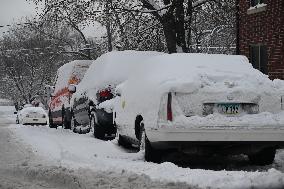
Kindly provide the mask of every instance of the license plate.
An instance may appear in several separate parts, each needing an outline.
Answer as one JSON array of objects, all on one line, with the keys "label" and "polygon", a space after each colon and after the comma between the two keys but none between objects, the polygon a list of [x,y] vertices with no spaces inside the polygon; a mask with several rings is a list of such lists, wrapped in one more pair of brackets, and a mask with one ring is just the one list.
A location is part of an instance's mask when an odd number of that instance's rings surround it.
[{"label": "license plate", "polygon": [[226,104],[217,104],[218,112],[222,114],[231,115],[236,115],[240,113],[241,109],[241,108],[240,104],[234,103],[236,104],[230,103]]},{"label": "license plate", "polygon": [[38,121],[38,119],[33,119],[33,121]]}]

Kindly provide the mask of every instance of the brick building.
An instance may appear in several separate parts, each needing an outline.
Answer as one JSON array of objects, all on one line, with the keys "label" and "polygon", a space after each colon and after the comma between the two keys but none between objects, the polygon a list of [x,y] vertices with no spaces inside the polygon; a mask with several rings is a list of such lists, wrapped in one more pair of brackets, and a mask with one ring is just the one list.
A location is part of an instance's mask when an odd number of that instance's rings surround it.
[{"label": "brick building", "polygon": [[269,75],[271,79],[279,78],[280,79],[284,79],[284,0],[237,0],[238,8],[237,21],[237,54],[246,55],[255,68],[258,69],[264,73]]}]

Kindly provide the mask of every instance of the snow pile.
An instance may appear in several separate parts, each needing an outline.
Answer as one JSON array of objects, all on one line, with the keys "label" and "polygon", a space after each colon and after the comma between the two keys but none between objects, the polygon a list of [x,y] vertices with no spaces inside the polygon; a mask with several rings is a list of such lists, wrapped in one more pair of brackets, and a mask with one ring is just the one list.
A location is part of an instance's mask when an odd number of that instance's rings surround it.
[{"label": "snow pile", "polygon": [[[193,109],[202,109],[201,102],[211,101],[215,102],[227,100],[227,95],[232,94],[238,96],[240,101],[245,100],[249,102],[262,103],[261,110],[276,108],[279,113],[280,109],[280,100],[281,92],[283,88],[283,84],[279,81],[272,82],[268,77],[252,67],[246,57],[242,56],[203,54],[181,54],[166,54],[150,58],[138,65],[136,69],[130,76],[128,80],[118,87],[122,94],[120,100],[116,101],[114,106],[117,113],[116,123],[119,125],[132,125],[137,115],[143,115],[145,126],[152,126],[156,125],[161,101],[162,97],[169,92],[176,92],[189,94],[195,96],[195,105]],[[200,121],[199,117],[195,117],[190,120],[197,118],[196,122]],[[212,124],[209,121],[206,125]],[[212,120],[208,116],[208,121]]]},{"label": "snow pile", "polygon": [[[218,171],[199,169],[182,168],[172,163],[166,162],[159,164],[145,162],[143,156],[142,152],[136,153],[130,152],[118,146],[116,140],[110,141],[103,141],[93,138],[92,134],[79,135],[63,129],[53,129],[43,126],[35,127],[16,125],[11,125],[10,128],[17,136],[21,140],[30,145],[33,149],[34,153],[55,163],[63,167],[78,169],[86,168],[97,172],[101,171],[110,172],[117,174],[126,172],[135,174],[148,176],[152,179],[163,182],[185,182],[192,186],[204,188],[280,188],[284,187],[284,173],[272,168],[266,171],[258,171],[254,172],[246,171],[225,171],[227,170]],[[276,156],[274,163],[283,166],[283,154],[281,150]]]},{"label": "snow pile", "polygon": [[[74,61],[67,63],[60,67],[57,72],[57,80],[55,85],[55,89],[54,93],[56,93],[66,87],[68,87],[68,84],[70,84],[70,78],[71,80],[74,75],[79,81],[84,77],[84,75],[88,68],[90,64],[92,64],[93,61],[89,60],[74,60]],[[78,83],[73,83],[76,84]]]},{"label": "snow pile", "polygon": [[13,102],[7,99],[0,99],[0,106],[9,106],[13,105]]},{"label": "snow pile", "polygon": [[0,124],[15,123],[16,121],[16,115],[14,115],[14,113],[16,110],[14,106],[0,106],[0,118],[3,118],[1,119],[0,120]]},{"label": "snow pile", "polygon": [[109,87],[112,88],[124,81],[125,81],[132,72],[137,69],[137,67],[141,62],[141,61],[154,56],[163,54],[163,53],[147,51],[114,51],[105,54],[95,60],[86,73],[85,76],[77,88],[77,92],[73,96],[73,98],[77,97],[77,98],[85,92],[88,97],[96,103],[96,99],[95,99],[97,91],[104,89]]}]

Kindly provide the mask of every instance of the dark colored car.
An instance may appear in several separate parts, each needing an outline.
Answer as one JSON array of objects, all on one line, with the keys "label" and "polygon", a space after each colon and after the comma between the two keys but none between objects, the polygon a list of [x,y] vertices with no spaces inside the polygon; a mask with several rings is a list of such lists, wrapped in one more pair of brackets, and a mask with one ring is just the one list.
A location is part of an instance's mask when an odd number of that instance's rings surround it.
[{"label": "dark colored car", "polygon": [[71,98],[71,106],[72,116],[71,127],[74,132],[83,133],[89,132],[91,130],[93,131],[96,138],[105,139],[113,139],[116,135],[116,126],[113,120],[113,112],[112,108],[106,107],[101,107],[107,104],[111,105],[112,100],[115,96],[115,87],[127,80],[130,74],[137,68],[139,61],[161,53],[145,51],[114,51],[104,54],[95,60],[86,73],[80,84],[76,87],[76,91]]},{"label": "dark colored car", "polygon": [[71,127],[74,132],[79,133],[86,133],[92,130],[96,138],[103,139],[111,139],[115,138],[116,134],[116,128],[113,122],[113,116],[112,112],[108,112],[103,109],[98,109],[95,105],[100,103],[113,98],[114,96],[111,89],[107,88],[108,89],[102,90],[97,92],[96,97],[96,104],[91,100],[86,96],[86,93],[81,94],[78,98],[74,98],[72,109],[72,116]]}]

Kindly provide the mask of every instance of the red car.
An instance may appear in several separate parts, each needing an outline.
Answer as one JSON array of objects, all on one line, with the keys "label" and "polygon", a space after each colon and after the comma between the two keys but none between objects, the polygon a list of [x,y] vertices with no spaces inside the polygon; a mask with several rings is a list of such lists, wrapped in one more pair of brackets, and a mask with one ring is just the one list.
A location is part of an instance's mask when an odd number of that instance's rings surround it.
[{"label": "red car", "polygon": [[55,85],[54,85],[49,104],[49,126],[52,128],[62,125],[66,129],[71,129],[71,122],[70,99],[72,94],[69,90],[73,86],[78,84],[82,79],[89,66],[93,62],[90,60],[75,60],[64,65],[59,68],[55,80]]}]

